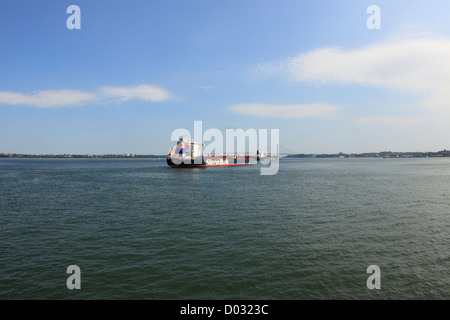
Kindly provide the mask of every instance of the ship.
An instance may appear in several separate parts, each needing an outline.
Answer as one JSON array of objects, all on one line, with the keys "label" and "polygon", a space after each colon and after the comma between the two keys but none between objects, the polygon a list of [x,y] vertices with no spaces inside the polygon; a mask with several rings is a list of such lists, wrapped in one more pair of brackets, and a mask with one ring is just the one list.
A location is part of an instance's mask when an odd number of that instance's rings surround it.
[{"label": "ship", "polygon": [[255,156],[249,155],[225,155],[221,154],[217,155],[203,155],[203,148],[206,144],[200,144],[193,141],[189,142],[185,142],[183,137],[180,137],[176,145],[171,148],[166,159],[168,165],[173,168],[184,168],[207,167],[234,166],[251,165],[259,161],[259,150]]}]

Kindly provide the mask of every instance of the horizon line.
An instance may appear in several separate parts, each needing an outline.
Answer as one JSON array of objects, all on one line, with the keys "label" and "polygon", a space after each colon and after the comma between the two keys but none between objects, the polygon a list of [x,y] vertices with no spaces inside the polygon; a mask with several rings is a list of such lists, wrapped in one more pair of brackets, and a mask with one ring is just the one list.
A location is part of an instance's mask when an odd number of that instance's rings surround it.
[{"label": "horizon line", "polygon": [[[127,152],[123,153],[101,153],[97,154],[89,153],[32,153],[10,152],[1,152],[0,157],[19,155],[24,156],[85,156],[89,157],[102,156],[130,157],[155,156],[166,156],[166,153],[162,154],[156,153],[131,153]],[[450,150],[443,149],[438,151],[381,151],[359,152],[339,152],[323,153],[325,152],[317,153],[293,152],[290,153],[280,152],[279,155],[354,155],[377,154],[413,154],[411,153],[420,154],[447,153],[450,155]]]}]

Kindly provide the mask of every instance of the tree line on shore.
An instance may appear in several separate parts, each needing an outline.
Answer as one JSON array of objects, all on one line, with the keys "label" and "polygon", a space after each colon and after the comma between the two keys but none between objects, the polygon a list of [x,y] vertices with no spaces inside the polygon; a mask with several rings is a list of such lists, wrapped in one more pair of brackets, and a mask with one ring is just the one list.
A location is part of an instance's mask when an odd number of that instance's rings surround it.
[{"label": "tree line on shore", "polygon": [[88,154],[28,154],[6,153],[0,153],[0,158],[103,158],[160,158],[165,158],[165,155],[155,155],[151,154],[149,155],[127,154],[104,154],[100,155]]}]

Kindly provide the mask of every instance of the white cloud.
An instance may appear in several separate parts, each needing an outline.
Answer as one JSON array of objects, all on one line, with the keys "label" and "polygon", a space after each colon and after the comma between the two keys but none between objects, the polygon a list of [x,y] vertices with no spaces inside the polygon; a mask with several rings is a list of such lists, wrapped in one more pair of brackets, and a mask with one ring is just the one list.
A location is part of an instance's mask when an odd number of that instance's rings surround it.
[{"label": "white cloud", "polygon": [[28,95],[16,92],[0,92],[0,104],[23,105],[28,105],[40,108],[48,108],[82,104],[86,102],[95,100],[95,94],[80,91],[70,90],[51,90],[47,91],[42,91]]},{"label": "white cloud", "polygon": [[444,89],[450,85],[450,39],[416,39],[391,42],[385,42],[354,49],[330,48],[317,49],[283,61],[257,66],[257,72],[269,74],[286,74],[291,81],[348,84],[356,84],[380,87],[388,87],[397,89],[427,92]]},{"label": "white cloud", "polygon": [[230,110],[237,113],[260,117],[291,118],[323,117],[329,117],[334,115],[342,107],[340,106],[323,103],[302,104],[276,105],[272,104],[252,103],[248,103],[246,104],[236,104],[230,106]]},{"label": "white cloud", "polygon": [[[442,38],[434,38],[429,36],[427,38],[403,39],[396,37],[389,40],[361,47],[348,49],[340,48],[326,48],[316,49],[292,58],[288,58],[277,62],[259,65],[255,69],[256,74],[272,76],[279,75],[292,82],[325,84],[354,85],[384,88],[416,94],[418,98],[417,102],[402,106],[418,110],[425,110],[436,118],[441,117],[450,118],[450,39]],[[383,116],[379,117],[360,117],[357,123],[387,125],[401,125],[416,124],[420,122],[420,118]]]},{"label": "white cloud", "polygon": [[134,87],[104,87],[99,91],[107,97],[118,99],[121,101],[127,101],[131,99],[140,99],[149,102],[157,102],[167,100],[169,97],[169,93],[165,90],[161,88],[155,86],[147,85],[142,85]]},{"label": "white cloud", "polygon": [[26,105],[41,108],[52,108],[70,106],[76,106],[91,103],[99,103],[110,102],[115,103],[127,101],[131,99],[142,100],[148,102],[156,102],[169,99],[169,93],[165,90],[156,86],[144,85],[133,87],[104,87],[95,92],[88,92],[73,90],[53,90],[41,91],[30,94],[26,94],[17,92],[0,91],[0,105],[4,104],[9,105]]}]

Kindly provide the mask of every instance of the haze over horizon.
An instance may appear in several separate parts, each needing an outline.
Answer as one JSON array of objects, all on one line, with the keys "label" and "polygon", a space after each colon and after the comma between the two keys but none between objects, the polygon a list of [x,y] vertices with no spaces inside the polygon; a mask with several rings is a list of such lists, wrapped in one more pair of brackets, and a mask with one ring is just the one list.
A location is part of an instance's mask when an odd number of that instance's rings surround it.
[{"label": "haze over horizon", "polygon": [[[0,4],[0,153],[47,154],[164,154],[176,143],[170,140],[172,131],[183,127],[193,132],[194,121],[202,120],[204,129],[276,129],[280,130],[280,152],[314,154],[382,152],[435,152],[449,148],[450,124],[450,27],[450,3],[442,0],[423,1],[293,1],[182,1],[56,1],[36,2],[6,0]],[[71,15],[65,11],[71,5],[78,5],[81,11],[81,29],[67,29],[66,21]],[[369,29],[366,23],[371,14],[366,11],[371,4],[380,7],[380,29]]]}]

